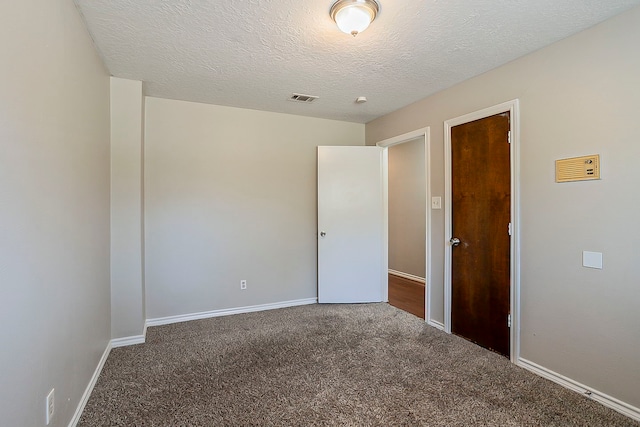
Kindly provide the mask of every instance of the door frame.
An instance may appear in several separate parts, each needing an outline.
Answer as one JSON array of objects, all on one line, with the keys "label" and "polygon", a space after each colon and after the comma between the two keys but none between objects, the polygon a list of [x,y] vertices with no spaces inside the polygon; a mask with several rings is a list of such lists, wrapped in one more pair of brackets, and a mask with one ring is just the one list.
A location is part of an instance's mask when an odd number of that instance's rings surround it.
[{"label": "door frame", "polygon": [[437,328],[441,329],[440,324],[432,322],[431,317],[431,256],[431,217],[430,200],[431,196],[430,177],[430,127],[425,127],[380,141],[375,145],[383,148],[383,183],[384,217],[384,249],[385,253],[384,257],[385,279],[384,283],[387,283],[385,290],[386,301],[388,302],[388,246],[389,242],[388,225],[388,149],[393,146],[408,142],[422,137],[424,145],[425,185],[426,191],[425,222],[425,319],[426,323]]},{"label": "door frame", "polygon": [[510,339],[510,360],[515,364],[519,358],[520,344],[520,230],[519,218],[520,196],[519,192],[520,184],[520,158],[519,153],[520,135],[519,100],[516,99],[444,121],[445,201],[444,205],[445,231],[445,246],[444,253],[445,257],[444,276],[444,320],[445,331],[450,334],[452,321],[451,316],[451,300],[452,296],[451,277],[452,248],[448,241],[452,236],[452,215],[451,132],[452,127],[505,112],[510,112],[510,149],[511,185],[510,220],[511,224],[510,249],[510,312],[511,316]]}]

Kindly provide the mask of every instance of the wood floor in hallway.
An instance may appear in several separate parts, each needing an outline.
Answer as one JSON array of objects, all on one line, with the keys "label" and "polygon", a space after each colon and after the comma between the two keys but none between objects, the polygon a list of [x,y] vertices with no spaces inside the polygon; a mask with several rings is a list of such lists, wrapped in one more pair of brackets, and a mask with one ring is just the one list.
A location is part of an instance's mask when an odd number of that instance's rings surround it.
[{"label": "wood floor in hallway", "polygon": [[388,279],[389,293],[389,303],[393,306],[408,312],[423,319],[425,318],[425,284],[417,281],[389,273]]}]

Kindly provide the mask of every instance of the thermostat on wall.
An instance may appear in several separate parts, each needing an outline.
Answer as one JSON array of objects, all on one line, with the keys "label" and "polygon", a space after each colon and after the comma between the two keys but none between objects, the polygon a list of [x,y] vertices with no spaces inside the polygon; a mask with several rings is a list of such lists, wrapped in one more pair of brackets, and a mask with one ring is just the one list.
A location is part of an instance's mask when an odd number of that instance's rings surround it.
[{"label": "thermostat on wall", "polygon": [[556,160],[556,182],[562,182],[579,181],[600,179],[600,166],[599,155],[594,155]]}]

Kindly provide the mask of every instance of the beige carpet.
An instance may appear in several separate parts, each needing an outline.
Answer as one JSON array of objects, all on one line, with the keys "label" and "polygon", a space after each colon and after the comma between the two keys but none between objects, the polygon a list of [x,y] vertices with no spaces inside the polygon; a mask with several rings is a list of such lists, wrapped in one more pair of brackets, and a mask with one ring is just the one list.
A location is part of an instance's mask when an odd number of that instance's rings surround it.
[{"label": "beige carpet", "polygon": [[570,391],[513,365],[505,358],[428,326],[420,319],[386,304],[360,305],[313,305],[202,320],[150,328],[146,344],[113,349],[78,425],[83,426],[303,426],[319,425],[354,426],[636,426],[640,424],[581,395]]}]

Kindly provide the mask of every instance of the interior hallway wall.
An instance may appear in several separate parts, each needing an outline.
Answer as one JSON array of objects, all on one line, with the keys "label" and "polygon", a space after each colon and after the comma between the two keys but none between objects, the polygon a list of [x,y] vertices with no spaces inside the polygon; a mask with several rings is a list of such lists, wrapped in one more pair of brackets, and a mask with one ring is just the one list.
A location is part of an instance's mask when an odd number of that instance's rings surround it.
[{"label": "interior hallway wall", "polygon": [[[321,145],[364,145],[364,125],[337,121],[147,97],[146,103],[145,156],[145,224],[147,317],[151,319],[186,314],[317,297],[317,221],[316,146]],[[240,280],[247,280],[247,290],[240,290]]]},{"label": "interior hallway wall", "polygon": [[55,387],[55,412],[50,426],[60,427],[68,425],[110,339],[109,224],[109,76],[95,50],[72,0],[30,0],[3,3],[0,18],[0,204],[0,366],[0,424],[7,426],[45,426],[45,397]]},{"label": "interior hallway wall", "polygon": [[[592,28],[366,124],[366,139],[370,144],[426,126],[431,126],[431,183],[433,196],[444,195],[443,121],[516,98],[520,99],[521,123],[520,164],[521,228],[521,357],[640,408],[640,371],[637,367],[640,344],[638,302],[640,298],[638,249],[640,236],[637,160],[640,156],[640,121],[638,115],[640,100],[640,57],[637,44],[640,39],[640,8],[635,8]],[[602,180],[589,182],[555,183],[555,160],[596,153],[601,155]],[[432,309],[435,320],[443,321],[443,291],[443,270],[445,239],[443,211],[433,211]],[[599,270],[582,267],[582,254],[584,250],[604,253],[604,268]]]}]

